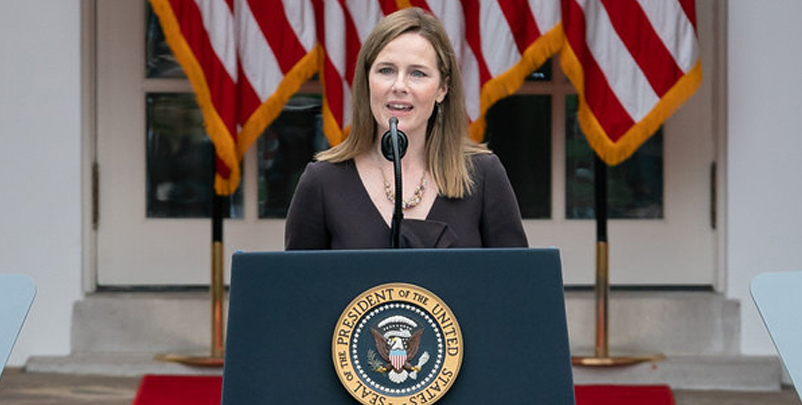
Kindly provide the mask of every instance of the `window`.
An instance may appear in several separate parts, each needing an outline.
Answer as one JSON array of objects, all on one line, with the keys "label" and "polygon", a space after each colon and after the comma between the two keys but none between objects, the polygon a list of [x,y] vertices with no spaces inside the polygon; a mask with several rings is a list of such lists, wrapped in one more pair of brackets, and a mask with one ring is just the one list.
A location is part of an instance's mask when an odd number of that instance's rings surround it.
[{"label": "window", "polygon": [[[608,219],[656,219],[663,218],[663,143],[662,128],[647,141],[628,159],[616,166],[607,169]],[[566,118],[565,148],[566,152],[566,217],[570,219],[595,219],[594,205],[594,165],[593,153],[587,140],[580,130],[577,116],[578,96],[568,95],[565,102]]]},{"label": "window", "polygon": [[[147,217],[152,218],[197,218],[210,216],[214,157],[212,144],[203,127],[203,118],[193,93],[148,92],[146,96],[147,180]],[[322,101],[319,93],[297,94],[289,101],[280,115],[263,133],[257,142],[258,190],[258,206],[259,218],[284,218],[300,174],[316,152],[329,148],[322,130],[321,111]],[[175,79],[187,78],[167,44],[159,22],[149,3],[147,3],[146,48],[145,80]],[[243,218],[243,189],[241,185],[229,200],[228,218]],[[242,182],[248,181],[243,175]]]},{"label": "window", "polygon": [[511,95],[495,103],[487,115],[487,128],[485,138],[489,147],[502,160],[516,194],[523,219],[551,219],[551,95]]},{"label": "window", "polygon": [[329,145],[322,131],[322,117],[321,112],[322,100],[320,94],[302,95],[292,97],[281,114],[265,131],[257,142],[258,190],[259,218],[285,218],[291,198],[299,179],[306,165],[317,152],[327,149]]}]

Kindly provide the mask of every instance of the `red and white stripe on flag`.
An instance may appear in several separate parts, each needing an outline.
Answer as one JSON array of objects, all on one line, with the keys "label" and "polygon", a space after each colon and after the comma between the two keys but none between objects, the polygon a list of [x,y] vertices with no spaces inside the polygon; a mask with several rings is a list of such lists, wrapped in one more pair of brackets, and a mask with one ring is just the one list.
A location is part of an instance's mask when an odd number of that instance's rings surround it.
[{"label": "red and white stripe on flag", "polygon": [[496,101],[516,91],[528,75],[559,50],[564,71],[578,90],[580,100],[579,121],[594,150],[610,165],[628,158],[696,88],[702,80],[695,26],[694,0],[150,0],[172,49],[196,91],[208,133],[217,148],[218,170],[215,186],[218,194],[232,194],[240,180],[239,163],[244,153],[278,115],[288,99],[309,78],[318,72],[324,89],[323,118],[325,133],[331,145],[339,144],[347,135],[351,116],[351,89],[357,55],[364,39],[383,16],[404,7],[417,6],[429,11],[441,20],[453,44],[462,72],[472,139],[483,140],[486,112]]},{"label": "red and white stripe on flag", "polygon": [[562,32],[559,25],[561,4],[556,0],[313,0],[318,18],[318,36],[324,55],[321,61],[320,72],[325,91],[324,104],[324,130],[331,144],[337,144],[345,138],[350,123],[351,89],[356,58],[362,42],[382,16],[403,8],[413,6],[425,9],[440,19],[449,35],[462,70],[468,115],[473,122],[470,129],[472,137],[478,141],[483,139],[485,126],[484,115],[494,102],[516,91],[527,76],[558,50],[562,42]]},{"label": "red and white stripe on flag", "polygon": [[167,41],[191,82],[204,117],[207,132],[215,146],[217,157],[215,187],[217,194],[228,195],[236,191],[240,178],[239,163],[245,152],[269,123],[277,117],[285,103],[316,70],[318,55],[313,11],[310,0],[149,0],[158,16]]},{"label": "red and white stripe on flag", "polygon": [[443,24],[450,38],[460,65],[465,91],[467,112],[472,122],[470,129],[471,137],[478,142],[484,139],[486,112],[496,101],[513,93],[519,89],[526,77],[540,66],[559,49],[563,41],[560,19],[560,4],[554,0],[411,0],[411,5],[423,8],[433,13]]},{"label": "red and white stripe on flag", "polygon": [[331,145],[336,145],[346,138],[350,124],[352,87],[357,57],[363,41],[375,25],[384,15],[394,12],[399,8],[395,0],[312,0],[315,11],[318,42],[321,46],[321,55],[318,68],[320,79],[324,89],[323,110],[323,121],[324,131]]},{"label": "red and white stripe on flag", "polygon": [[701,64],[698,49],[694,0],[562,0],[562,21],[565,34],[565,45],[561,53],[561,63],[564,71],[577,89],[579,97],[579,123],[595,152],[609,165],[615,165],[626,159],[659,128],[662,123],[697,89],[702,79]]}]

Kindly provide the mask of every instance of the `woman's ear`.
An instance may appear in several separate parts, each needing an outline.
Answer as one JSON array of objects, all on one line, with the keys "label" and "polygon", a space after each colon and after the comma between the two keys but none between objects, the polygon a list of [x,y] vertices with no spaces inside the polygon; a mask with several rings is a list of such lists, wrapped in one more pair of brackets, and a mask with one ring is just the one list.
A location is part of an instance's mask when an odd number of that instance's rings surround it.
[{"label": "woman's ear", "polygon": [[448,92],[448,85],[450,77],[451,76],[446,76],[442,82],[439,89],[438,90],[438,94],[436,98],[437,103],[442,103]]}]

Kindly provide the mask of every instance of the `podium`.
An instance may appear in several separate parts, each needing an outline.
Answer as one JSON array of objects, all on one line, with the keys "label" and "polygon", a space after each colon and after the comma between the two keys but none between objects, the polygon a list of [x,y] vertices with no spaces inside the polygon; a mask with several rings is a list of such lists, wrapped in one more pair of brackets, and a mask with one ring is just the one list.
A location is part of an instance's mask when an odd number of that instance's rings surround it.
[{"label": "podium", "polygon": [[28,276],[23,274],[0,274],[0,375],[2,375],[3,371],[23,325],[36,293],[36,288],[34,280]]},{"label": "podium", "polygon": [[799,311],[802,307],[802,296],[799,292],[802,287],[802,271],[787,271],[762,273],[754,277],[750,285],[750,290],[753,300],[768,331],[783,364],[790,377],[798,397],[802,400],[802,348],[799,344],[802,340],[802,325],[799,321]]},{"label": "podium", "polygon": [[[229,316],[223,376],[222,404],[227,405],[249,403],[305,404],[310,403],[357,404],[360,393],[347,391],[343,376],[336,371],[336,334],[349,335],[355,330],[337,331],[349,324],[349,305],[359,313],[355,298],[378,286],[417,286],[442,300],[458,323],[461,333],[460,350],[461,364],[453,379],[446,381],[448,391],[435,400],[442,404],[521,403],[561,405],[575,404],[559,252],[555,249],[415,249],[403,250],[253,252],[235,254],[232,263]],[[393,405],[429,403],[425,391],[406,396],[412,400],[400,401],[391,394],[374,398],[376,404]],[[424,339],[432,339],[434,333],[424,332]],[[450,332],[443,327],[444,339]],[[369,335],[366,327],[361,339]]]}]

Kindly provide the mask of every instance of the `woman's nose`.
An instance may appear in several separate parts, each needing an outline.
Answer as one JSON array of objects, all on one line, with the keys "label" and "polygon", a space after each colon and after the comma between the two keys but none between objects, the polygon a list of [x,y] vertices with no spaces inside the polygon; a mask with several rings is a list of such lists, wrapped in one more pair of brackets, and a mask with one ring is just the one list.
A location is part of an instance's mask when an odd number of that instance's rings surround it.
[{"label": "woman's nose", "polygon": [[397,75],[394,81],[392,89],[395,92],[406,92],[408,89],[408,84],[404,76],[399,74],[400,75]]}]

